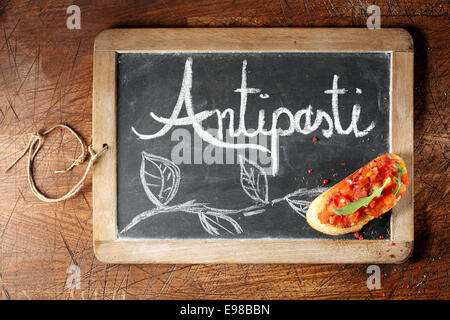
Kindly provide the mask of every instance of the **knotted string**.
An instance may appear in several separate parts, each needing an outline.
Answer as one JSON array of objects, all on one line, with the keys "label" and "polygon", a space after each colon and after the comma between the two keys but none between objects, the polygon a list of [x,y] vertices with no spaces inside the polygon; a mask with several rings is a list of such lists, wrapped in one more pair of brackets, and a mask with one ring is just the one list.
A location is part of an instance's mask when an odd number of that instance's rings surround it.
[{"label": "knotted string", "polygon": [[76,185],[67,193],[63,196],[58,198],[49,198],[42,193],[37,187],[34,180],[32,166],[33,168],[33,162],[36,155],[39,151],[43,144],[46,136],[56,128],[65,128],[75,136],[81,146],[81,152],[78,158],[74,160],[72,164],[67,169],[60,171],[55,171],[55,173],[65,173],[69,171],[74,167],[83,163],[86,158],[86,148],[84,143],[80,136],[71,128],[64,124],[58,124],[42,133],[38,132],[33,132],[27,145],[22,154],[4,171],[7,172],[28,152],[28,161],[27,166],[28,182],[31,189],[35,196],[42,201],[51,203],[65,200],[74,196],[82,188],[91,168],[97,159],[106,151],[108,147],[105,144],[102,149],[98,153],[94,152],[91,145],[88,146],[88,151],[91,157],[84,173],[82,177]]}]

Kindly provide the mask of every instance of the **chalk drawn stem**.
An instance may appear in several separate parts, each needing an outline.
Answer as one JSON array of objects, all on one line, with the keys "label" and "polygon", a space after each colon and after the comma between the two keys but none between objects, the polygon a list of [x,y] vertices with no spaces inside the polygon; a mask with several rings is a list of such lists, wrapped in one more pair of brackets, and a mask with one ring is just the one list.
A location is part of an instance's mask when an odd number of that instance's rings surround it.
[{"label": "chalk drawn stem", "polygon": [[309,197],[314,197],[326,191],[329,188],[318,187],[317,188],[311,189],[302,188],[298,189],[293,192],[288,194],[283,197],[272,200],[271,203],[274,204],[280,202],[285,201],[293,197],[298,197],[302,196]]},{"label": "chalk drawn stem", "polygon": [[[258,213],[261,213],[263,205],[259,204],[240,209],[224,209],[208,207],[205,203],[197,203],[193,200],[186,202],[178,205],[157,207],[143,212],[136,216],[120,233],[121,234],[125,233],[142,221],[161,213],[182,212],[199,215],[200,220],[203,226],[205,221],[200,215],[207,215],[222,219],[232,224],[235,229],[240,234],[242,230],[235,220],[227,215],[238,214],[250,215]],[[210,234],[211,228],[205,228]]]}]

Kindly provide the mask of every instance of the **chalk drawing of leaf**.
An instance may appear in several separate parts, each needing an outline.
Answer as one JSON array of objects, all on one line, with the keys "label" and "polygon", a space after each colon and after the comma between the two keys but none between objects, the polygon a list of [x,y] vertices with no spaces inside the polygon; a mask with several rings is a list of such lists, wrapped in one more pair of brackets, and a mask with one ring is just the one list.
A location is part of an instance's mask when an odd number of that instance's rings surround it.
[{"label": "chalk drawing of leaf", "polygon": [[143,152],[142,155],[140,174],[141,182],[146,193],[150,200],[158,207],[164,207],[170,202],[177,193],[180,182],[180,171],[177,165],[171,161],[162,157]]},{"label": "chalk drawing of leaf", "polygon": [[242,156],[239,156],[240,168],[240,179],[241,185],[245,193],[252,199],[258,202],[263,203],[268,203],[268,184],[267,177],[264,171],[261,167]]},{"label": "chalk drawing of leaf", "polygon": [[286,200],[289,205],[296,213],[305,218],[306,218],[306,213],[308,209],[310,203],[309,201],[297,200],[286,199]]},{"label": "chalk drawing of leaf", "polygon": [[199,212],[198,215],[200,221],[204,229],[209,233],[216,236],[220,235],[219,230],[222,229],[230,234],[234,234],[234,232],[219,222],[219,218],[230,223],[236,233],[242,233],[243,231],[239,224],[232,218],[224,214],[219,214],[215,212],[209,212]]},{"label": "chalk drawing of leaf", "polygon": [[289,195],[284,198],[290,207],[298,214],[306,219],[306,213],[310,204],[314,197],[320,194],[326,190],[326,188],[322,188],[317,188],[308,190],[304,188],[300,189]]}]

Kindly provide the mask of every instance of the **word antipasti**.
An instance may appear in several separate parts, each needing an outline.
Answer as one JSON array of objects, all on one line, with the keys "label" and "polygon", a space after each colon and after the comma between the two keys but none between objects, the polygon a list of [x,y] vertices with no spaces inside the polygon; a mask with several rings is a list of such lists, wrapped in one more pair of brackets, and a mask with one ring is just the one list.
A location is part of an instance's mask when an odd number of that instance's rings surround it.
[{"label": "word antipasti", "polygon": [[[241,81],[241,87],[233,91],[240,93],[240,106],[237,129],[235,125],[235,113],[233,109],[227,108],[223,110],[215,109],[195,113],[193,108],[191,91],[193,78],[192,66],[193,58],[188,58],[185,63],[183,78],[177,101],[169,118],[164,117],[151,112],[150,116],[164,126],[157,133],[147,134],[140,133],[134,127],[130,128],[140,139],[147,140],[155,139],[164,136],[171,128],[179,126],[191,126],[202,140],[217,147],[228,149],[251,149],[267,153],[271,157],[272,169],[272,174],[276,176],[279,166],[279,137],[290,136],[296,133],[301,134],[309,134],[321,129],[324,138],[331,138],[333,134],[346,135],[353,133],[355,137],[360,138],[368,134],[375,126],[374,121],[365,129],[359,130],[358,124],[362,107],[358,104],[353,105],[351,122],[345,130],[340,122],[338,96],[345,94],[348,90],[338,87],[339,75],[333,75],[332,89],[325,90],[324,94],[331,94],[332,115],[320,109],[315,110],[315,118],[313,119],[314,112],[312,106],[298,110],[294,113],[286,107],[280,107],[273,112],[271,118],[271,125],[266,126],[266,110],[260,109],[258,115],[258,124],[256,129],[250,129],[246,127],[246,115],[248,95],[258,93],[260,98],[267,99],[268,95],[261,92],[260,88],[247,87],[247,61],[243,59]],[[232,137],[244,136],[250,138],[260,135],[269,136],[271,141],[270,146],[253,143],[231,143],[224,138],[224,130]],[[210,131],[203,129],[202,121],[215,116],[217,120],[217,134],[213,135]],[[287,128],[279,128],[278,121],[281,115],[287,116],[289,120]],[[184,105],[187,117],[179,117]],[[224,128],[223,121],[228,117],[228,128]],[[361,95],[362,90],[357,87],[356,92]]]}]

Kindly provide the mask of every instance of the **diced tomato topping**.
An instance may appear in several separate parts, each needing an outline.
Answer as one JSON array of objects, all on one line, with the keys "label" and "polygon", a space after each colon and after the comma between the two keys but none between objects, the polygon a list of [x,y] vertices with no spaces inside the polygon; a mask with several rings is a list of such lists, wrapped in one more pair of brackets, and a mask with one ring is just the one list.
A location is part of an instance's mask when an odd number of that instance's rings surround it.
[{"label": "diced tomato topping", "polygon": [[358,199],[363,198],[368,196],[368,191],[364,188],[365,189],[361,189],[355,190],[355,198]]},{"label": "diced tomato topping", "polygon": [[[400,191],[396,196],[392,193],[397,187],[397,168],[396,163],[401,165],[398,161],[394,160],[389,154],[385,154],[371,161],[371,162],[341,182],[336,187],[336,191],[326,199],[324,208],[318,215],[319,219],[322,224],[329,224],[344,227],[349,227],[357,223],[363,217],[367,215],[377,217],[393,205],[395,199],[401,196],[405,193],[408,182],[408,177],[406,171],[402,174]],[[380,188],[389,176],[392,181],[383,189],[382,196],[374,198],[367,207],[362,207],[353,213],[346,216],[336,214],[333,209],[344,207],[349,203],[368,196],[376,189]]]},{"label": "diced tomato topping", "polygon": [[347,218],[351,224],[353,224],[357,222],[358,220],[359,222],[360,216],[360,211],[357,211],[352,214],[348,215]]},{"label": "diced tomato topping", "polygon": [[402,176],[401,181],[404,185],[408,184],[408,176],[405,172]]},{"label": "diced tomato topping", "polygon": [[361,176],[358,181],[357,185],[360,187],[363,187],[370,183],[369,179],[366,177]]}]

